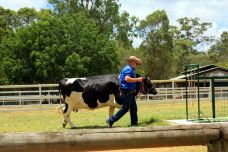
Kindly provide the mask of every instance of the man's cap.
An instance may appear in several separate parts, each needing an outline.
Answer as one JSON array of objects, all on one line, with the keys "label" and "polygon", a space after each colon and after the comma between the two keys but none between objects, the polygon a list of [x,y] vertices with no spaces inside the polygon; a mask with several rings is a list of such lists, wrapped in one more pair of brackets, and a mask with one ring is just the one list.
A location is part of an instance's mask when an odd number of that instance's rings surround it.
[{"label": "man's cap", "polygon": [[133,61],[137,64],[141,64],[141,60],[134,56],[130,56],[127,60],[128,61]]}]

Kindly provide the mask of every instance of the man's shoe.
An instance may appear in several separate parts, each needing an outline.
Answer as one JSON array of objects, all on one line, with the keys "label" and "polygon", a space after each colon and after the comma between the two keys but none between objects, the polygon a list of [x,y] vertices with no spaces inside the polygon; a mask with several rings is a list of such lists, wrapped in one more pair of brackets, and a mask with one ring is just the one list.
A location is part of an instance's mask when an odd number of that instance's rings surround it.
[{"label": "man's shoe", "polygon": [[108,128],[112,128],[113,122],[112,124],[108,118],[106,121]]},{"label": "man's shoe", "polygon": [[136,127],[140,125],[137,123],[135,124],[131,124],[131,127]]}]

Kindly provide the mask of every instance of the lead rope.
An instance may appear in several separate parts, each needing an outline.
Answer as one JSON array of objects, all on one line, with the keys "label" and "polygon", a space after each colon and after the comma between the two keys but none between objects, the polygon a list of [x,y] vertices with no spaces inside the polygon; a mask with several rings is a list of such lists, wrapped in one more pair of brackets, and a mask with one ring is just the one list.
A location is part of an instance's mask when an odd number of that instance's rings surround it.
[{"label": "lead rope", "polygon": [[137,96],[136,95],[137,100],[141,94],[144,93],[145,93],[144,88],[144,80],[142,80],[142,82],[140,84],[139,92]]}]

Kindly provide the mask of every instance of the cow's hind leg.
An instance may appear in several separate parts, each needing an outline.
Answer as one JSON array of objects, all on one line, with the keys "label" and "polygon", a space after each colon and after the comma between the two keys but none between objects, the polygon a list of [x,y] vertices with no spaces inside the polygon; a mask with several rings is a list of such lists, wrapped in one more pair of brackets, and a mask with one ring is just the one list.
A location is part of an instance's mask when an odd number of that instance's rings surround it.
[{"label": "cow's hind leg", "polygon": [[114,106],[110,106],[109,109],[109,117],[112,117],[114,113],[115,109],[115,107]]}]

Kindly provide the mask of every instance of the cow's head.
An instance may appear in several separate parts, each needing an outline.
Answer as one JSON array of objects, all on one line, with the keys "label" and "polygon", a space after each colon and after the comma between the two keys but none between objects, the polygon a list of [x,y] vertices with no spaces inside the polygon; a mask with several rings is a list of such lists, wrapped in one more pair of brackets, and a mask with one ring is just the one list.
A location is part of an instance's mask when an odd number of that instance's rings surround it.
[{"label": "cow's head", "polygon": [[[141,83],[137,83],[136,89],[137,95],[140,91],[140,93],[145,94],[151,94],[156,95],[157,93],[157,91],[153,85],[150,79],[148,78],[150,77],[145,77],[147,76],[143,77],[143,81]],[[136,77],[140,77],[140,75],[136,74]]]},{"label": "cow's head", "polygon": [[157,91],[153,85],[150,79],[148,78],[150,77],[144,77],[142,84],[143,87],[144,85],[144,90],[145,94],[151,94],[156,95],[157,93]]}]

